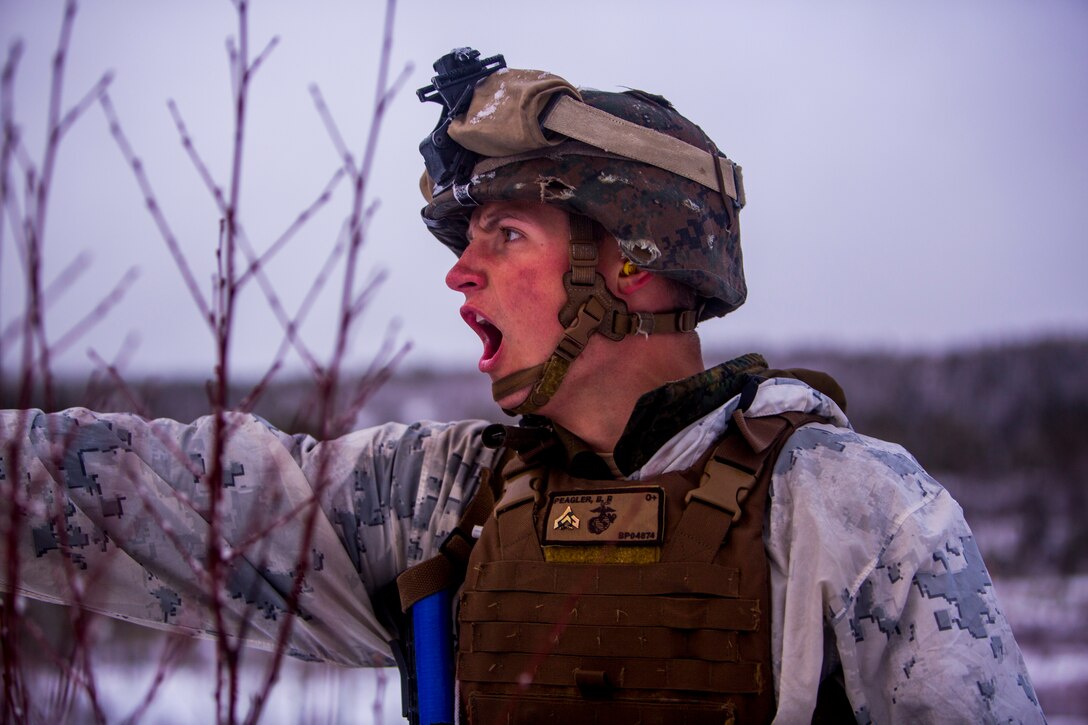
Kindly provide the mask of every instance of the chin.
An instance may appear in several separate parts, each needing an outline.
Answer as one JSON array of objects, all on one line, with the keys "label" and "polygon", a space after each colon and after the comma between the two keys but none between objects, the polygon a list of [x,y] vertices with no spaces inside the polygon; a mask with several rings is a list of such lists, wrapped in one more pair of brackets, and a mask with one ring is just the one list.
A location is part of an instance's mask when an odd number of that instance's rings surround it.
[{"label": "chin", "polygon": [[530,389],[531,388],[528,387],[506,396],[500,400],[496,401],[499,407],[504,410],[512,410],[526,401],[529,395]]}]

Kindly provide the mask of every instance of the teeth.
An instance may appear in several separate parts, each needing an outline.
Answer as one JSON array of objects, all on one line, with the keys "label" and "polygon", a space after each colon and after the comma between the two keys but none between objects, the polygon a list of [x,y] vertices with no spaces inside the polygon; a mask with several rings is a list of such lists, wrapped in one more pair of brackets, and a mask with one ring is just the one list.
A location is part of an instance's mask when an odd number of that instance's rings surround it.
[{"label": "teeth", "polygon": [[489,322],[483,316],[477,313],[476,316],[476,320],[477,324],[481,324]]}]

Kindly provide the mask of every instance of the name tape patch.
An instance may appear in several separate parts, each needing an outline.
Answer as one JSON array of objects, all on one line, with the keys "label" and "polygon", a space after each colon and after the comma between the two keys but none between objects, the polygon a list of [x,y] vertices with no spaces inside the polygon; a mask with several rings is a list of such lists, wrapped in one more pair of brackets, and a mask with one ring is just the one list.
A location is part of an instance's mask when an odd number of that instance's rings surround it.
[{"label": "name tape patch", "polygon": [[662,543],[664,514],[664,495],[662,487],[644,486],[634,488],[557,492],[550,493],[546,515],[547,525],[543,544],[646,544],[657,545]]}]

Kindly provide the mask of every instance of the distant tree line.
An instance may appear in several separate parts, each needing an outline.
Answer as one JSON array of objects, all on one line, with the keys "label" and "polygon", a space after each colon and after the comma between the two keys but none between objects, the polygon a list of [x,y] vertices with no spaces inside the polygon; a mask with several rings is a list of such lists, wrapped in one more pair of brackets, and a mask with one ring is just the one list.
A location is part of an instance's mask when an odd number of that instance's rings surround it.
[{"label": "distant tree line", "polygon": [[1088,498],[1088,338],[1067,338],[993,345],[936,354],[848,353],[804,350],[784,355],[787,365],[811,367],[831,372],[847,391],[849,417],[859,432],[902,444],[958,498],[977,534],[991,570],[998,574],[1017,575],[1053,573],[1068,574],[1088,571],[1088,531],[1081,522]]},{"label": "distant tree line", "polygon": [[[937,353],[855,352],[816,349],[785,351],[768,356],[775,367],[807,367],[830,372],[847,391],[849,416],[858,432],[902,444],[956,496],[979,531],[1000,528],[989,543],[979,536],[992,570],[1004,574],[1088,572],[1088,530],[1077,520],[1088,504],[1085,488],[1088,473],[1088,339],[1070,338],[1014,342]],[[492,401],[486,377],[471,371],[450,372],[404,368],[376,390],[363,407],[357,423],[362,426],[392,420],[483,418],[499,420],[505,418]],[[146,416],[193,420],[210,408],[203,380],[148,380],[130,381],[123,391],[100,379],[78,385],[61,382],[54,392],[53,410],[80,405],[103,411],[132,410]],[[310,418],[313,383],[285,379],[269,385],[254,410],[275,425],[291,432],[317,432],[321,422]],[[0,393],[0,406],[14,404],[7,384]],[[252,386],[239,383],[237,397]],[[708,350],[707,362],[718,359]]]}]

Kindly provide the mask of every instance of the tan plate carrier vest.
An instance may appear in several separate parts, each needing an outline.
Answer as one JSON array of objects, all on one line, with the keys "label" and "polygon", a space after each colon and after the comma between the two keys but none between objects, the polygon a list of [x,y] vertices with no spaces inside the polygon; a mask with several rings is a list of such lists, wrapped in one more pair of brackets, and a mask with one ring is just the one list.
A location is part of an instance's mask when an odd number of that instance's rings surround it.
[{"label": "tan plate carrier vest", "polygon": [[[515,458],[503,468],[502,497],[487,514],[479,540],[471,550],[459,605],[459,637],[456,665],[462,723],[652,723],[689,725],[770,722],[776,708],[771,674],[769,574],[763,538],[764,515],[773,465],[781,446],[798,426],[825,419],[796,413],[749,419],[737,412],[720,443],[693,468],[645,481],[584,481]],[[541,545],[561,508],[547,505],[570,491],[601,496],[632,491],[661,491],[662,541],[579,546]],[[405,608],[423,596],[417,576],[406,574],[398,582]],[[472,502],[459,529],[469,529],[491,504]]]}]

